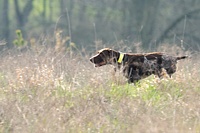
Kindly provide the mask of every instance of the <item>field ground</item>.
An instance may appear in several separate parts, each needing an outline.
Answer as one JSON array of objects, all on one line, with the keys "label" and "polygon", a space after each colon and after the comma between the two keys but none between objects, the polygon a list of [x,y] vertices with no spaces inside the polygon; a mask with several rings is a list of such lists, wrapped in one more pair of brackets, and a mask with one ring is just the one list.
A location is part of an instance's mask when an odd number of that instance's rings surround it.
[{"label": "field ground", "polygon": [[153,76],[147,78],[135,85],[126,83],[126,79],[118,73],[114,74],[111,66],[107,66],[95,69],[89,61],[89,55],[81,56],[82,55],[56,54],[52,49],[47,49],[40,53],[31,51],[21,52],[6,51],[1,55],[0,62],[0,132],[5,132],[26,133],[31,132],[35,133],[42,132],[50,133],[79,132],[119,132],[164,133],[189,133],[200,132],[200,64],[199,60],[195,60],[196,57],[180,61],[178,64],[178,69],[171,79],[167,77],[161,80]]}]

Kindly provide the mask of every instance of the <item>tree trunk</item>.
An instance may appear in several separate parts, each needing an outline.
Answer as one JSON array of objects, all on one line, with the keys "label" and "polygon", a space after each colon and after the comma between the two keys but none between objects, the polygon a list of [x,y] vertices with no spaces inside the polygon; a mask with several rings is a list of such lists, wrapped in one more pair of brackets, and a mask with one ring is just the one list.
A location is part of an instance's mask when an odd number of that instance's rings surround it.
[{"label": "tree trunk", "polygon": [[46,0],[43,0],[43,8],[42,17],[43,31],[45,34],[46,30]]},{"label": "tree trunk", "polygon": [[9,19],[8,15],[9,13],[9,9],[8,11],[9,5],[8,0],[4,0],[3,3],[4,1],[3,5],[2,20],[2,24],[3,30],[2,28],[3,35],[2,33],[3,37],[3,40],[4,38],[7,43],[7,46],[10,47],[12,46],[9,39],[10,34],[9,31]]},{"label": "tree trunk", "polygon": [[28,18],[33,8],[33,0],[28,0],[26,4],[25,5],[24,9],[21,11],[20,12],[19,2],[18,0],[14,0],[15,6],[15,10],[16,14],[17,24],[18,28],[22,31],[22,33],[26,35],[24,32],[26,31],[24,29],[26,22],[27,24]]},{"label": "tree trunk", "polygon": [[53,20],[53,7],[52,2],[54,1],[50,0],[49,1],[49,11],[50,9],[49,21],[52,22]]}]

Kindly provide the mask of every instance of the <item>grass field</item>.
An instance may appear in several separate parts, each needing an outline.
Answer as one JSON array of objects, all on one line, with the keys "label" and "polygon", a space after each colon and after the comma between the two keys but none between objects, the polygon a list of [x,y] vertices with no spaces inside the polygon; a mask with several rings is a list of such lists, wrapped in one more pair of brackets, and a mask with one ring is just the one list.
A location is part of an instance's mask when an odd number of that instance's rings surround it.
[{"label": "grass field", "polygon": [[109,133],[113,132],[158,133],[189,133],[200,132],[200,64],[199,60],[195,60],[196,57],[180,61],[178,64],[178,71],[173,75],[171,79],[167,77],[161,80],[153,76],[147,78],[135,85],[131,84],[127,84],[126,79],[119,73],[114,74],[111,66],[107,66],[96,68],[89,62],[89,55],[84,55],[76,54],[71,55],[67,53],[61,54],[56,53],[51,49],[46,49],[39,52],[35,52],[31,50],[20,52],[13,50],[2,52],[0,59],[0,132],[31,133],[61,133],[72,132],[76,133],[81,132],[94,132]]}]

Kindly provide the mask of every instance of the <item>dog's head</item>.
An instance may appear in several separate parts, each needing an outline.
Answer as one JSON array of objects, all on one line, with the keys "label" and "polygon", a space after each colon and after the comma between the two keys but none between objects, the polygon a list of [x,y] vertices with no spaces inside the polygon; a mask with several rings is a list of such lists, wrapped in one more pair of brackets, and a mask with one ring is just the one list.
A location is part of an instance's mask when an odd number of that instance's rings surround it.
[{"label": "dog's head", "polygon": [[90,58],[90,61],[95,64],[95,67],[99,67],[104,65],[116,63],[118,58],[119,58],[120,54],[119,52],[113,50],[108,48],[104,48],[97,52],[97,54]]}]

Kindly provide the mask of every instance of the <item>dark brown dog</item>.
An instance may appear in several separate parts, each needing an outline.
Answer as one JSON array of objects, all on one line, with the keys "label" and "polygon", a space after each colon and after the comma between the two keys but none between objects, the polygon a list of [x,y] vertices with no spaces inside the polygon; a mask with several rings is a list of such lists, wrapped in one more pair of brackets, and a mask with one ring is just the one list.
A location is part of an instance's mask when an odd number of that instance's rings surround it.
[{"label": "dark brown dog", "polygon": [[161,78],[163,76],[162,73],[163,69],[165,69],[170,78],[172,74],[176,72],[176,67],[177,61],[183,59],[187,58],[187,56],[176,57],[164,54],[164,53],[159,52],[155,52],[142,54],[122,53],[108,48],[103,48],[105,49],[100,50],[96,55],[90,58],[90,61],[95,64],[95,67],[98,67],[109,64],[113,65],[118,69],[122,68],[125,77],[128,78],[128,82],[131,83],[139,81],[139,80],[149,76],[152,74],[156,75]]}]

